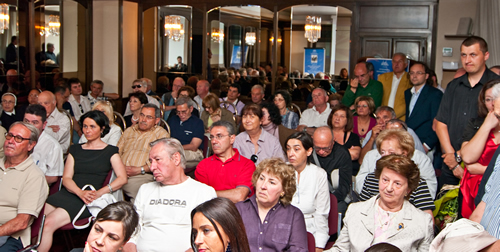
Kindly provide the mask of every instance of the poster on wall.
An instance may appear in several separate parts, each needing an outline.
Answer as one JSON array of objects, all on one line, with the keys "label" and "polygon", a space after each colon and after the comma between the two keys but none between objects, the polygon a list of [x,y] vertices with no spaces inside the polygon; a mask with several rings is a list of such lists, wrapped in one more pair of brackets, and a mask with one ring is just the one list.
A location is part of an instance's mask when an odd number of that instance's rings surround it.
[{"label": "poster on wall", "polygon": [[230,67],[234,67],[234,68],[238,69],[242,67],[242,57],[241,46],[239,45],[233,45],[232,52],[231,56]]},{"label": "poster on wall", "polygon": [[[374,66],[374,70],[373,77],[376,81],[377,80],[379,75],[382,74],[393,71],[392,66],[392,59],[382,58],[367,58],[366,60],[367,62],[371,62]],[[408,60],[407,65],[406,72],[409,72],[409,64],[410,62]]]},{"label": "poster on wall", "polygon": [[305,48],[304,51],[304,63],[303,72],[306,73],[316,75],[316,73],[325,71],[325,48]]}]

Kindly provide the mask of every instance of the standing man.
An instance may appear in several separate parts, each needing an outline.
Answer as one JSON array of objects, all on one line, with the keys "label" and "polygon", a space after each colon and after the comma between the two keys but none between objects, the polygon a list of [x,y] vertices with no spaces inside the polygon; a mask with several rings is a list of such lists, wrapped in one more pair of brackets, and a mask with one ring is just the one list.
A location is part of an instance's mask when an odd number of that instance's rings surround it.
[{"label": "standing man", "polygon": [[102,100],[106,101],[109,99],[113,99],[111,100],[118,99],[119,95],[115,93],[104,93],[103,90],[104,83],[100,80],[93,80],[90,86],[90,90],[88,93],[87,97],[90,103],[90,106],[93,107],[93,106],[97,101],[101,101]]},{"label": "standing man", "polygon": [[203,110],[201,112],[200,110],[200,115],[204,109],[203,106],[203,99],[209,94],[210,84],[207,80],[201,80],[197,82],[196,87],[197,96],[194,97],[194,99],[201,108],[202,106]]},{"label": "standing man", "polygon": [[51,60],[54,61],[55,64],[58,65],[58,62],[57,57],[54,52],[55,49],[54,44],[50,43],[47,43],[46,57],[47,60]]},{"label": "standing man", "polygon": [[[147,81],[143,79],[137,79],[133,81],[132,88],[134,93],[142,92],[145,93],[148,99],[148,103],[150,103],[155,105],[158,107],[160,107],[159,101],[147,94],[146,94],[148,87]],[[132,113],[130,109],[130,102],[128,102],[126,106],[126,109],[124,114],[122,115],[127,116],[132,114]]]},{"label": "standing man", "polygon": [[410,77],[405,70],[408,66],[406,55],[402,53],[394,53],[392,60],[392,64],[393,72],[384,73],[378,76],[378,80],[383,84],[383,93],[382,106],[388,106],[394,109],[396,113],[396,118],[405,121],[405,102],[404,91],[412,87],[410,84]]},{"label": "standing man", "polygon": [[252,180],[252,176],[255,169],[255,164],[250,160],[242,156],[236,148],[232,148],[235,140],[235,127],[230,123],[226,121],[217,121],[211,126],[210,133],[210,138],[212,145],[214,155],[201,161],[198,165],[195,171],[195,175],[197,180],[210,186],[215,189],[218,197],[224,197],[229,199],[234,203],[242,201],[252,194],[253,189]]},{"label": "standing man", "polygon": [[4,245],[0,245],[0,251],[16,251],[23,248],[31,243],[31,231],[30,227],[34,218],[37,218],[48,196],[48,187],[43,173],[35,164],[30,156],[30,154],[35,146],[38,138],[38,131],[33,125],[22,122],[16,122],[11,127],[6,136],[6,140],[3,146],[5,151],[5,157],[0,160],[0,190],[3,194],[0,198],[0,236],[7,239]]},{"label": "standing man", "polygon": [[173,82],[172,85],[172,91],[164,94],[162,97],[162,99],[164,107],[164,120],[168,120],[169,117],[172,110],[176,108],[175,104],[175,100],[178,98],[179,92],[178,92],[181,87],[185,86],[185,81],[180,77],[176,77]]},{"label": "standing man", "polygon": [[179,63],[175,64],[173,71],[174,70],[176,72],[187,72],[187,65],[182,62],[182,58],[183,57],[179,56],[177,58],[177,62]]},{"label": "standing man", "polygon": [[410,80],[413,87],[404,92],[406,108],[406,124],[415,131],[421,142],[426,153],[434,149],[439,142],[436,134],[432,129],[433,120],[436,116],[443,94],[441,91],[436,88],[426,84],[429,74],[425,73],[427,68],[425,64],[421,62],[415,62],[410,69]]},{"label": "standing man", "polygon": [[312,108],[308,109],[303,112],[299,122],[299,126],[297,127],[297,131],[302,131],[306,132],[310,135],[312,135],[317,127],[327,126],[327,122],[331,109],[330,105],[328,102],[328,97],[327,93],[324,89],[317,87],[312,92],[312,102],[314,106]]},{"label": "standing man", "polygon": [[8,46],[6,52],[6,64],[14,63],[17,62],[18,54],[18,43],[17,36],[12,36],[11,38],[11,42]]},{"label": "standing man", "polygon": [[441,175],[439,178],[439,188],[445,184],[456,185],[458,184],[463,175],[463,169],[460,165],[461,161],[460,150],[462,142],[462,135],[465,127],[470,118],[476,118],[478,109],[477,104],[478,95],[483,85],[490,80],[500,78],[486,67],[486,61],[489,57],[488,47],[486,42],[482,37],[472,36],[463,41],[461,47],[461,61],[466,73],[450,82],[447,87],[438,111],[436,118],[436,132],[440,142],[443,153],[443,166]]},{"label": "standing man", "polygon": [[360,62],[355,65],[354,74],[355,78],[351,80],[351,82],[346,91],[344,95],[341,103],[347,106],[354,110],[354,102],[357,97],[362,96],[367,96],[372,97],[375,103],[375,107],[381,106],[384,90],[382,83],[378,81],[372,79],[369,77],[373,74],[373,70],[368,72],[368,62]]},{"label": "standing man", "polygon": [[64,114],[59,111],[56,107],[56,98],[54,94],[49,91],[45,91],[39,94],[38,100],[39,104],[45,107],[47,114],[47,123],[46,127],[50,128],[46,132],[57,140],[62,147],[63,153],[67,153],[70,143],[70,133],[71,127],[69,118]]},{"label": "standing man", "polygon": [[[149,144],[150,148],[149,159],[151,163],[151,170],[156,181],[141,186],[134,204],[139,215],[140,228],[123,248],[124,252],[135,251],[186,251],[191,249],[191,212],[196,206],[217,196],[213,188],[202,183],[196,181],[185,175],[184,170],[186,163],[182,145],[178,140],[171,138],[162,138]],[[216,232],[212,229],[213,233],[217,236]]]}]

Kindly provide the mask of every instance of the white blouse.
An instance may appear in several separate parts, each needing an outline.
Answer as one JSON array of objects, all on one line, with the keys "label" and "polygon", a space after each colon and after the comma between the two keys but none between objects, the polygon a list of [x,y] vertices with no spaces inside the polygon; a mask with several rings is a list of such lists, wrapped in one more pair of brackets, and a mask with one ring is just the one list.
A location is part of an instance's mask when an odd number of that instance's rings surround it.
[{"label": "white blouse", "polygon": [[[120,127],[113,123],[113,124],[110,125],[110,131],[105,136],[101,138],[102,141],[108,144],[113,146],[117,146],[117,144],[122,134],[122,131]],[[83,136],[83,133],[79,141],[80,144],[88,142],[84,134]]]}]

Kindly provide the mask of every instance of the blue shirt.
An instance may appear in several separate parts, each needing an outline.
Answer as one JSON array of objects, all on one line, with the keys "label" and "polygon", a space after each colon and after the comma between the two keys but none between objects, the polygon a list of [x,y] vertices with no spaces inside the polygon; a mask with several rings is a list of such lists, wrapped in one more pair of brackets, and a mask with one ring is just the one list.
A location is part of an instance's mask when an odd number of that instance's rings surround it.
[{"label": "blue shirt", "polygon": [[[174,115],[169,119],[168,124],[170,127],[170,133],[172,138],[175,138],[180,141],[182,145],[190,144],[194,137],[201,139],[203,141],[204,137],[204,128],[203,121],[196,117],[191,115],[189,119],[183,122],[182,123],[178,115]],[[197,148],[202,149],[203,143]]]},{"label": "blue shirt", "polygon": [[496,158],[494,170],[485,187],[485,193],[482,199],[486,204],[486,206],[480,223],[485,229],[490,234],[500,240],[500,206],[499,208],[500,200],[500,183],[498,183],[500,176],[500,159]]}]

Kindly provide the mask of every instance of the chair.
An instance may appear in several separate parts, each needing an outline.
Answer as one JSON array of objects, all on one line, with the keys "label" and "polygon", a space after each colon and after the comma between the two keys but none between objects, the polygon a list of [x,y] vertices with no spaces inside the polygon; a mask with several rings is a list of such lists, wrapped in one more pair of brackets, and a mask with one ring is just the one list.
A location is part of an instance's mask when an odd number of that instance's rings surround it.
[{"label": "chair", "polygon": [[[331,236],[335,234],[339,234],[340,232],[340,225],[342,217],[341,218],[342,214],[338,212],[337,198],[334,194],[330,193],[330,210],[328,218],[329,234]],[[325,247],[325,250],[329,249],[333,246],[335,242],[333,241],[328,241]]]},{"label": "chair", "polygon": [[[206,135],[204,135],[203,144],[203,150],[202,148],[203,156],[204,158],[208,158],[210,154],[210,148],[209,141],[210,141]],[[188,164],[186,164],[186,169],[185,167],[184,173],[187,175],[191,173],[196,169],[197,165],[200,162],[188,162]]]},{"label": "chair", "polygon": [[169,134],[170,132],[170,128],[167,122],[162,118],[161,119],[159,123],[159,126],[163,127]]},{"label": "chair", "polygon": [[17,251],[19,252],[32,252],[32,251],[36,252],[38,247],[39,247],[42,237],[44,225],[45,220],[46,216],[44,213],[44,207],[46,206],[43,206],[40,212],[39,217],[35,219],[31,226],[31,240],[33,241],[34,238],[38,238],[37,239],[35,243],[24,248],[20,250]]},{"label": "chair", "polygon": [[307,233],[308,249],[309,252],[315,252],[315,239],[312,233],[308,232]]},{"label": "chair", "polygon": [[301,110],[299,106],[294,103],[292,103],[290,107],[291,110],[293,111],[297,111],[298,114],[301,119]]},{"label": "chair", "polygon": [[161,106],[163,104],[163,100],[157,95],[151,95],[152,98],[156,99],[159,103]]},{"label": "chair", "polygon": [[[61,112],[65,114],[68,118],[70,122],[70,145],[72,145],[73,144],[74,124],[73,118],[68,111],[64,110],[63,110],[59,112]],[[65,154],[68,155],[69,153],[69,147],[67,151]]]},{"label": "chair", "polygon": [[221,101],[221,104],[225,104],[223,105],[227,110],[227,106],[229,106],[233,107],[234,112],[233,115],[238,115],[238,112],[236,107],[233,103],[226,101]]},{"label": "chair", "polygon": [[49,196],[59,191],[60,191],[62,184],[62,176],[58,176],[58,177],[57,181],[52,184],[49,188]]},{"label": "chair", "polygon": [[115,121],[114,123],[118,125],[122,130],[123,132],[126,128],[126,123],[124,118],[119,112],[115,111],[113,111]]}]

